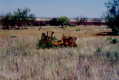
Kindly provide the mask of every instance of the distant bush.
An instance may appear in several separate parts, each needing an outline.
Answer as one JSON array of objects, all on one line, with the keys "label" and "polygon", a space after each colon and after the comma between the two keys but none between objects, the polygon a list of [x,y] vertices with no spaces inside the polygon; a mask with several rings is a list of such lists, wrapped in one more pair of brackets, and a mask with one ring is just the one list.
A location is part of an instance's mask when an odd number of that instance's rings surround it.
[{"label": "distant bush", "polygon": [[119,39],[115,38],[108,38],[106,39],[110,41],[110,43],[115,44],[119,42]]},{"label": "distant bush", "polygon": [[75,25],[77,24],[70,24],[69,22],[68,26],[73,27],[77,26]]},{"label": "distant bush", "polygon": [[62,16],[58,18],[58,23],[63,27],[66,25],[68,25],[70,20],[69,18],[65,16]]},{"label": "distant bush", "polygon": [[119,40],[115,38],[110,41],[112,42],[110,43],[115,44],[119,42]]},{"label": "distant bush", "polygon": [[59,25],[58,18],[52,18],[49,22],[50,25],[53,26],[58,26]]},{"label": "distant bush", "polygon": [[10,35],[11,38],[16,38],[17,36],[13,34],[14,35]]},{"label": "distant bush", "polygon": [[74,19],[77,21],[77,25],[86,25],[87,20],[88,18],[83,16],[79,17],[81,18],[77,17]]},{"label": "distant bush", "polygon": [[107,40],[112,40],[112,37],[108,37],[108,38],[105,39]]},{"label": "distant bush", "polygon": [[1,19],[1,24],[3,27],[3,29],[11,29],[12,28],[17,29],[15,28],[20,29],[21,26],[23,29],[23,26],[31,25],[31,24],[35,19],[34,15],[30,13],[30,9],[26,8],[24,9],[20,9],[18,8],[17,10],[12,12],[11,14],[11,12],[7,14],[3,17]]},{"label": "distant bush", "polygon": [[78,31],[76,32],[80,31],[80,28],[79,28],[75,30]]}]

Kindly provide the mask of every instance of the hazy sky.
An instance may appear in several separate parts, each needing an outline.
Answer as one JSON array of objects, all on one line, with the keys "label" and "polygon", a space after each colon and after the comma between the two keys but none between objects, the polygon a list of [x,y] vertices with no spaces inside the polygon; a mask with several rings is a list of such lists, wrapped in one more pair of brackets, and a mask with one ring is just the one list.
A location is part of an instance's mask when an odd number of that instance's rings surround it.
[{"label": "hazy sky", "polygon": [[95,17],[101,17],[106,10],[104,3],[108,1],[109,0],[0,0],[0,14],[4,14],[10,11],[12,11],[18,8],[30,8],[32,13],[33,13],[38,17],[53,17],[62,16],[75,17],[80,16]]}]

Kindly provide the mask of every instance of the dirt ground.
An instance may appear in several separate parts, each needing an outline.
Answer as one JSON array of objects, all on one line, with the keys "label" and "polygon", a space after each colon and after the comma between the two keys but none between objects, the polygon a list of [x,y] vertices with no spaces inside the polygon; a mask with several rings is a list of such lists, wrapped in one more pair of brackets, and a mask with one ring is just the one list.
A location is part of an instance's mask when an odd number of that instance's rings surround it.
[{"label": "dirt ground", "polygon": [[64,34],[65,35],[71,36],[82,37],[90,37],[95,36],[93,37],[97,36],[95,37],[102,36],[112,36],[107,34],[112,31],[105,26],[80,26],[72,27],[68,27],[61,29],[63,28],[59,28],[55,26],[53,27],[54,26],[50,27],[51,26],[44,27],[40,29],[40,28],[34,26],[33,28],[29,28],[24,30],[0,30],[0,37],[11,36],[9,35],[24,36],[37,36],[37,37],[41,35],[42,32],[53,31],[55,32],[56,37],[60,37]]},{"label": "dirt ground", "polygon": [[[0,30],[0,80],[118,80],[119,78],[119,61],[112,63],[107,59],[105,59],[105,55],[101,55],[104,53],[116,51],[118,54],[119,47],[119,43],[115,44],[111,44],[110,42],[110,38],[119,38],[119,36],[115,36],[110,34],[111,30],[105,26],[78,26],[76,27],[67,27],[63,29],[62,28],[50,27],[45,27],[40,29],[37,27],[35,27],[23,30]],[[36,46],[37,43],[40,38],[42,32],[46,32],[49,31],[54,31],[55,33],[56,38],[61,39],[62,35],[70,36],[74,36],[78,38],[77,42],[78,46],[79,47],[73,48],[66,48],[46,49],[37,49]]]}]

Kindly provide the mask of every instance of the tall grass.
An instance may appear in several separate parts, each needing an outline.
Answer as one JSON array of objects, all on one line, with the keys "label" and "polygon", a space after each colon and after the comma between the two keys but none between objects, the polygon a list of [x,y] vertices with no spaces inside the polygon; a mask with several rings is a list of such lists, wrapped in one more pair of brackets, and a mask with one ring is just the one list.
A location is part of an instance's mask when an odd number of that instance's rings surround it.
[{"label": "tall grass", "polygon": [[[4,47],[5,48],[1,47],[0,52],[0,80],[118,80],[119,75],[118,74],[119,69],[118,66],[118,59],[115,64],[115,60],[112,68],[110,61],[111,57],[108,57],[102,54],[108,54],[105,52],[118,52],[118,43],[116,44],[112,44],[107,40],[104,38],[97,38],[93,37],[87,38],[79,38],[77,42],[78,46],[77,48],[65,48],[37,49],[36,43],[37,44],[39,39],[32,36],[29,37],[21,37],[11,38],[9,37],[5,40]],[[98,52],[97,53],[96,49],[99,48],[102,50]]]}]

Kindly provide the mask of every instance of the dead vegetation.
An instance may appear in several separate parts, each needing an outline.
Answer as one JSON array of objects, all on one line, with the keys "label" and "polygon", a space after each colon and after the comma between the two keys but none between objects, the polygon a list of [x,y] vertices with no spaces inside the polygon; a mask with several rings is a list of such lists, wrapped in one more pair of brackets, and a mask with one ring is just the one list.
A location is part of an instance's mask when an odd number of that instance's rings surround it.
[{"label": "dead vegetation", "polygon": [[[119,43],[114,44],[110,42],[113,41],[109,38],[118,38],[118,36],[96,36],[95,34],[99,32],[108,31],[108,28],[106,31],[106,28],[102,27],[97,27],[91,26],[90,28],[88,27],[82,28],[84,27],[80,27],[80,31],[76,32],[76,28],[66,28],[65,30],[54,28],[45,28],[40,30],[34,29],[35,31],[31,30],[33,29],[18,31],[8,31],[10,32],[5,31],[5,32],[1,31],[0,34],[1,38],[0,39],[0,80],[118,80],[119,78],[119,64],[118,66],[119,60],[119,55],[118,57],[119,51],[118,52],[119,47]],[[42,49],[37,49],[36,45],[41,38],[40,38],[42,33],[48,31],[54,31],[54,36],[56,36],[59,41],[64,33],[70,35],[76,35],[73,37],[77,37],[77,47],[72,47],[54,48],[46,49],[48,48]],[[89,30],[87,29],[91,30],[93,31],[87,31]]]}]

